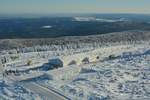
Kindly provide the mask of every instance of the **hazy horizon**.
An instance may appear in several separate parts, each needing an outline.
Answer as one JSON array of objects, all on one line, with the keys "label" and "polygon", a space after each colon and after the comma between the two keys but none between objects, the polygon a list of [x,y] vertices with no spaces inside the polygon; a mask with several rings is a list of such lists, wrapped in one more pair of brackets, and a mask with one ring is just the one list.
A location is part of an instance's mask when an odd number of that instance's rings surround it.
[{"label": "hazy horizon", "polygon": [[5,14],[68,14],[85,13],[83,14],[90,13],[117,13],[142,14],[150,14],[150,5],[149,7],[150,1],[146,0],[124,0],[60,0],[43,0],[45,1],[39,0],[0,0],[0,15]]},{"label": "hazy horizon", "polygon": [[78,17],[76,16],[85,17],[90,17],[94,16],[92,17],[99,15],[117,15],[115,16],[119,15],[123,15],[122,16],[126,15],[127,17],[127,15],[130,16],[134,15],[134,16],[138,15],[136,16],[145,16],[149,17],[150,15],[150,14],[140,13],[47,13],[43,14],[37,13],[32,14],[30,13],[22,13],[10,14],[6,14],[2,13],[4,14],[0,14],[0,18],[42,18],[46,17],[44,18],[59,17]]}]

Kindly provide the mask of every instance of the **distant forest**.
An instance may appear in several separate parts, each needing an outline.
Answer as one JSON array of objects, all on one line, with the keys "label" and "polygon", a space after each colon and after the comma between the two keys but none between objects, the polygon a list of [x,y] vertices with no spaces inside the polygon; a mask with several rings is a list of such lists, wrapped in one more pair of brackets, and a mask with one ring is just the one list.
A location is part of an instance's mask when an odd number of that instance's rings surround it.
[{"label": "distant forest", "polygon": [[101,15],[97,15],[93,16],[96,18],[111,19],[123,18],[127,19],[127,21],[109,22],[89,21],[74,21],[73,17],[52,17],[32,18],[0,18],[0,39],[28,38],[49,38],[65,36],[80,36],[93,35],[109,33],[114,32],[118,32],[132,30],[150,30],[149,16],[144,16],[129,15],[131,16],[125,15]]}]

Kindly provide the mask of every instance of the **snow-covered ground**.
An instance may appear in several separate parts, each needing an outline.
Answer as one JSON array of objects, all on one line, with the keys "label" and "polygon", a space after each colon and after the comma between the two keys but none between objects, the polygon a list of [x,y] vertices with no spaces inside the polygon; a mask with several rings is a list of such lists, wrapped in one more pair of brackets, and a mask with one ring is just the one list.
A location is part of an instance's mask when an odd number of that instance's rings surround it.
[{"label": "snow-covered ground", "polygon": [[49,25],[45,25],[47,26],[42,26],[41,28],[45,29],[49,29],[53,27]]},{"label": "snow-covered ground", "polygon": [[[11,99],[26,100],[33,100],[33,99],[37,100],[44,99],[44,94],[39,92],[44,91],[46,87],[48,90],[53,91],[57,94],[61,96],[67,97],[73,100],[133,100],[150,100],[150,42],[146,41],[142,42],[127,44],[121,44],[113,45],[91,48],[91,47],[83,49],[69,49],[53,51],[29,52],[25,53],[7,54],[1,55],[0,72],[0,98],[4,99],[8,99],[13,98]],[[31,82],[38,85],[37,89],[31,89],[32,86],[26,85]],[[44,88],[43,90],[38,87]],[[33,90],[38,90],[39,88],[38,92]]]},{"label": "snow-covered ground", "polygon": [[[107,59],[101,62],[97,62],[84,65],[76,66],[72,66],[72,68],[63,68],[57,71],[52,71],[48,72],[52,75],[55,75],[53,79],[53,80],[46,81],[46,85],[52,86],[58,89],[73,98],[77,99],[92,100],[122,100],[127,100],[131,99],[138,100],[149,100],[150,98],[150,49],[148,44],[147,46],[143,44],[143,46],[135,45],[131,47],[129,45],[128,51],[124,49],[126,51],[122,51],[119,57],[112,59]],[[118,47],[118,52],[121,52],[119,49]]]},{"label": "snow-covered ground", "polygon": [[124,18],[116,19],[105,19],[92,17],[74,17],[74,19],[73,17],[74,21],[78,21],[83,22],[91,21],[104,22],[112,23],[113,22],[117,22],[128,21],[128,20]]}]

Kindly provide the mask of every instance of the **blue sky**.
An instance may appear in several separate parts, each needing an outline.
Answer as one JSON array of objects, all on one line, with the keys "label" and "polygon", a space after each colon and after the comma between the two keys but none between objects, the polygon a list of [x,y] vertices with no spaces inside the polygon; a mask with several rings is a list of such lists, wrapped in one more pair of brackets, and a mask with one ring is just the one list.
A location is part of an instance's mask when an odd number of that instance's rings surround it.
[{"label": "blue sky", "polygon": [[36,13],[40,14],[45,13],[43,14],[52,13],[146,13],[150,14],[150,0],[0,0],[0,13],[9,13],[13,14],[18,13]]}]

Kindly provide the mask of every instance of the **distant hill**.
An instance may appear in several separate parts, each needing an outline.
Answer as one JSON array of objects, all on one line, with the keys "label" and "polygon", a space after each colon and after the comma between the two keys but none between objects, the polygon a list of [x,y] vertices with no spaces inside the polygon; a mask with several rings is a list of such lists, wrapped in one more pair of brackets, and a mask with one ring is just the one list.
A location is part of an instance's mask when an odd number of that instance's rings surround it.
[{"label": "distant hill", "polygon": [[136,30],[132,31],[116,32],[105,34],[97,35],[81,36],[69,36],[54,38],[45,38],[29,39],[0,39],[0,50],[8,49],[19,48],[26,47],[30,47],[38,45],[53,45],[51,44],[59,45],[63,45],[71,43],[95,43],[93,42],[104,44],[109,43],[124,42],[129,41],[127,42],[138,41],[150,41],[150,31],[141,31]]}]

